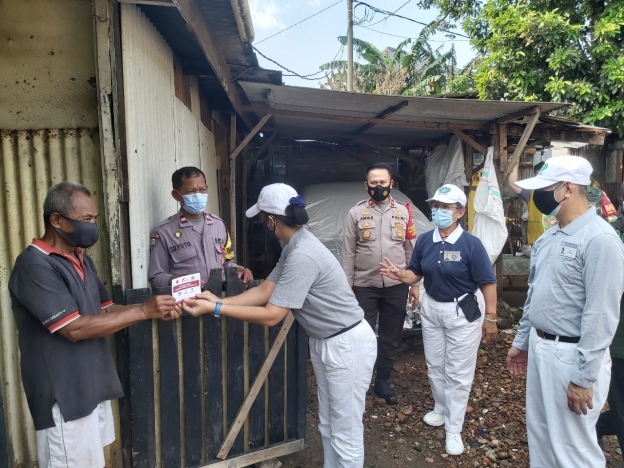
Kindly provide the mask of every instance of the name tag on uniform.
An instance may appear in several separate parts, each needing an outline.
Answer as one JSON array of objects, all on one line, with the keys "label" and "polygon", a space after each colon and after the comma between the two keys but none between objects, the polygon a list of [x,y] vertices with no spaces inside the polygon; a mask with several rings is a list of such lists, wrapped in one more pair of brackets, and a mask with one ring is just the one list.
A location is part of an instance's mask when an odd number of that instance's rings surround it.
[{"label": "name tag on uniform", "polygon": [[575,258],[577,253],[578,247],[578,245],[565,242],[562,242],[560,247],[559,250],[559,255],[569,258]]},{"label": "name tag on uniform", "polygon": [[444,262],[448,261],[455,262],[461,261],[461,252],[459,251],[445,251],[444,254]]}]

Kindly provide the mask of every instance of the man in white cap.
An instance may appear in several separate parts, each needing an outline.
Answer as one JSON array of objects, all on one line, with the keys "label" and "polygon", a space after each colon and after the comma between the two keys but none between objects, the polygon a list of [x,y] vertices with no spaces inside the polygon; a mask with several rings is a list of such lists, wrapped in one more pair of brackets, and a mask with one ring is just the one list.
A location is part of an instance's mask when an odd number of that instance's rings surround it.
[{"label": "man in white cap", "polygon": [[624,288],[624,248],[612,227],[598,216],[595,209],[588,204],[587,193],[592,167],[587,160],[573,155],[550,158],[535,177],[516,183],[519,187],[533,191],[534,204],[542,213],[556,217],[558,223],[539,238],[532,248],[528,295],[517,335],[506,357],[511,374],[527,372],[526,413],[530,461],[532,468],[596,468],[605,466],[605,457],[598,444],[595,428],[598,417],[607,397],[611,370],[609,347],[619,322],[619,306]]}]

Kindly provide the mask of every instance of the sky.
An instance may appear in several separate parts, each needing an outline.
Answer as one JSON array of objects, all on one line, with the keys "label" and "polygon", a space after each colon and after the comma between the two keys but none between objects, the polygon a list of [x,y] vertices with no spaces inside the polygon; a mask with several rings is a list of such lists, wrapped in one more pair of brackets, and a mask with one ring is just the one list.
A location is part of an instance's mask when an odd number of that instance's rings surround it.
[{"label": "sky", "polygon": [[[254,45],[263,54],[300,75],[306,75],[318,72],[320,65],[342,57],[345,61],[348,55],[336,38],[346,35],[347,27],[347,7],[346,0],[342,0],[334,6],[302,23],[265,41],[270,36],[336,3],[339,0],[248,0],[250,6],[255,35]],[[354,37],[370,42],[381,50],[389,46],[394,47],[408,37],[417,37],[424,26],[396,17],[387,17],[377,13],[363,25],[376,31],[354,25]],[[383,10],[394,11],[403,16],[427,23],[435,19],[437,15],[437,10],[422,10],[417,5],[417,0],[365,0],[370,4]],[[466,38],[457,37],[451,42],[443,32],[431,37],[433,46],[442,46],[442,50],[448,50],[454,42],[456,48],[459,66],[466,65],[475,54]],[[294,77],[284,76],[283,80],[287,85],[311,87],[319,87],[319,83],[323,81],[323,75],[319,75],[321,79],[312,81]],[[261,66],[270,69],[281,69],[276,65],[257,54]],[[363,17],[368,8],[360,6],[355,9],[355,18]],[[290,73],[283,70],[284,75]]]}]

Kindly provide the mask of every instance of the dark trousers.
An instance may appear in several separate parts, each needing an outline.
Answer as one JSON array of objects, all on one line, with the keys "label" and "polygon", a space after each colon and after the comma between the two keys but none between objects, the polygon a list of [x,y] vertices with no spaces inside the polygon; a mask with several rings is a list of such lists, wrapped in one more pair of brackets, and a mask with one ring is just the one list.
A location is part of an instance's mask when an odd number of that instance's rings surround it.
[{"label": "dark trousers", "polygon": [[606,435],[616,435],[621,449],[624,449],[624,359],[618,358],[612,358],[612,369],[611,378],[608,396],[609,410],[601,414],[598,420],[596,427],[597,434],[599,438]]},{"label": "dark trousers", "polygon": [[383,368],[383,374],[388,375],[397,358],[400,339],[404,323],[408,296],[409,286],[404,284],[382,288],[370,287],[353,287],[357,301],[365,314],[365,318],[374,330],[379,316],[378,339],[378,352],[376,364],[378,371]]}]

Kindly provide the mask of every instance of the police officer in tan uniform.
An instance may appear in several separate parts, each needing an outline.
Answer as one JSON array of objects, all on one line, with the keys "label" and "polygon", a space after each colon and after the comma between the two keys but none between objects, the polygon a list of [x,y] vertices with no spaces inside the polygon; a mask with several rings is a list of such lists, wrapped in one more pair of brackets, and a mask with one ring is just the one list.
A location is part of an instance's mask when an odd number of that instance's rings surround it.
[{"label": "police officer in tan uniform", "polygon": [[199,272],[203,283],[208,280],[211,269],[236,267],[240,278],[247,284],[254,279],[251,271],[236,264],[229,234],[223,220],[213,214],[204,212],[208,199],[208,189],[204,173],[196,167],[183,167],[172,174],[172,197],[182,205],[180,211],[160,223],[151,235],[150,242],[150,262],[148,275],[152,288],[170,286],[173,279],[185,275]]},{"label": "police officer in tan uniform", "polygon": [[385,399],[388,404],[397,404],[396,395],[388,383],[398,352],[400,338],[404,322],[409,286],[380,275],[380,264],[386,256],[402,268],[409,264],[413,249],[412,241],[416,236],[409,206],[394,199],[389,195],[393,185],[390,166],[385,163],[375,163],[367,169],[365,185],[370,198],[360,202],[350,210],[345,223],[344,239],[341,254],[341,264],[358,301],[365,313],[365,318],[374,330],[379,317],[378,340],[377,372],[374,390],[376,395]]}]

